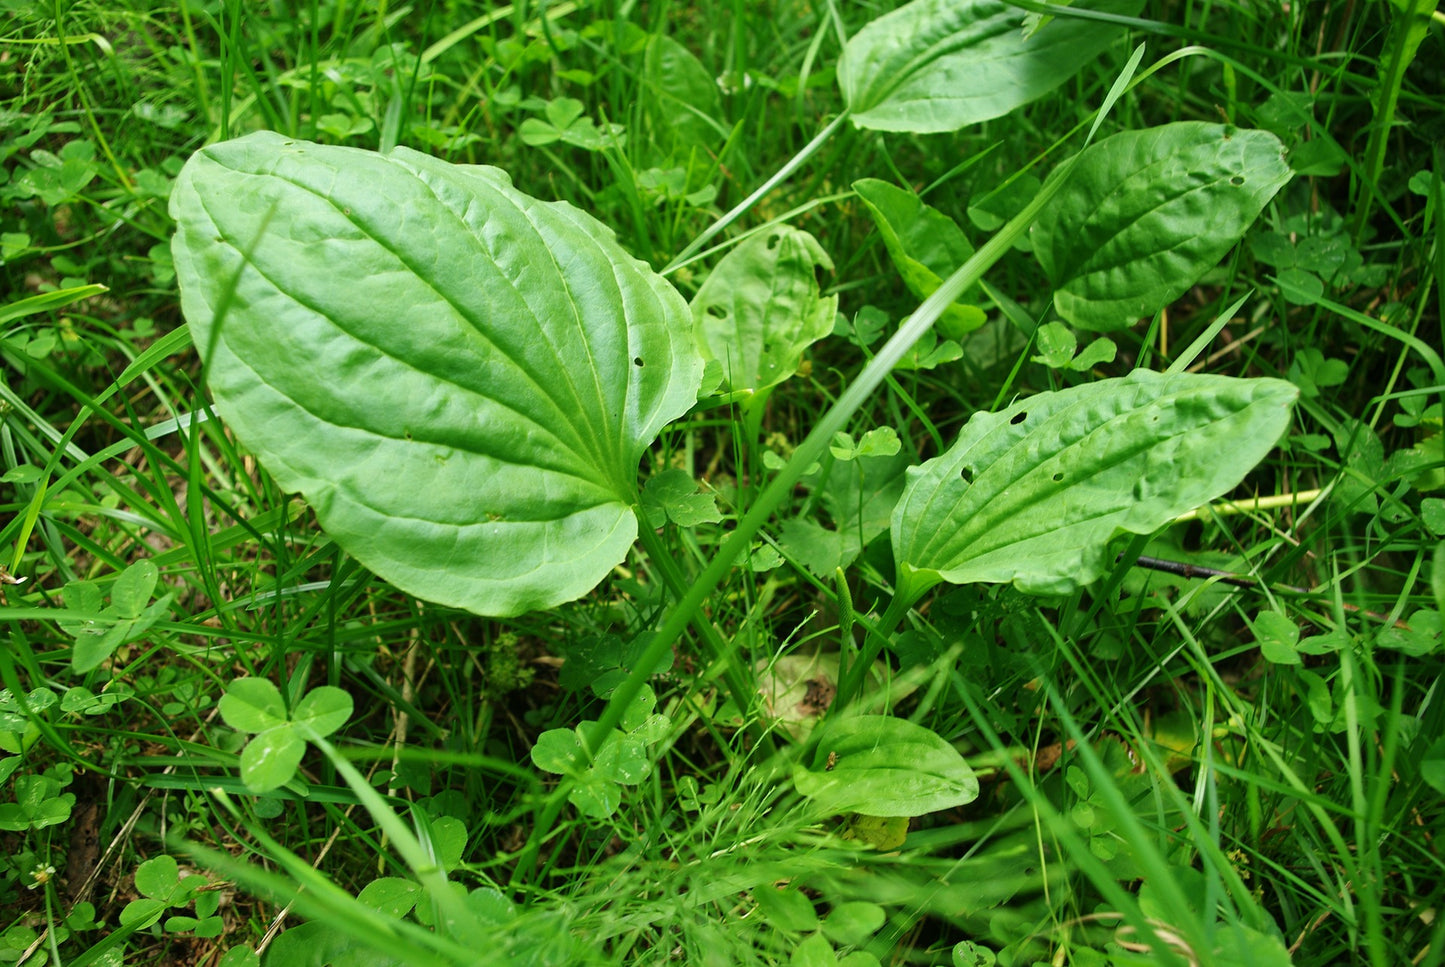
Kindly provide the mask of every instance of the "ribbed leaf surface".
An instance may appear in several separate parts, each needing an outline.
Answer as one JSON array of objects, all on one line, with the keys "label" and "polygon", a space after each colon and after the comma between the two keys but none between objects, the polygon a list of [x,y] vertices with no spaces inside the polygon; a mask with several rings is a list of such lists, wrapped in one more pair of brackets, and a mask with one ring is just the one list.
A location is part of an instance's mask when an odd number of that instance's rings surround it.
[{"label": "ribbed leaf surface", "polygon": [[[924,133],[949,131],[1002,116],[1056,88],[1123,35],[1116,24],[1059,16],[1027,36],[1024,29],[1025,12],[1000,0],[916,0],[870,22],[848,42],[837,69],[838,82],[857,126],[870,129]],[[1142,0],[1082,0],[1074,6],[1133,16],[1142,8]]]},{"label": "ribbed leaf surface", "polygon": [[893,545],[900,572],[899,594],[916,595],[935,583],[1010,582],[1030,593],[1061,594],[1097,579],[1107,567],[1106,544],[1119,533],[1149,534],[1182,513],[1227,493],[1273,447],[1287,427],[1297,388],[1283,380],[1161,373],[1139,370],[1125,377],[1034,395],[1001,411],[974,415],[946,453],[908,471],[908,485],[892,516]]},{"label": "ribbed leaf surface", "polygon": [[1042,213],[1033,230],[1035,254],[1055,287],[1054,301],[1059,313],[1073,324],[1098,331],[1125,328],[1167,306],[1196,283],[1238,242],[1266,205],[1291,177],[1281,141],[1269,132],[1196,122],[1182,122],[1155,128],[1118,134],[1086,149],[1057,200]]},{"label": "ribbed leaf surface", "polygon": [[622,251],[607,228],[569,204],[540,202],[517,191],[497,168],[455,166],[403,148],[385,155],[258,134],[198,151],[178,177],[171,203],[179,227],[173,246],[185,314],[207,363],[220,415],[285,488],[305,494],[326,529],[349,553],[400,588],[430,600],[499,616],[546,608],[586,593],[622,559],[636,535],[636,474],[641,454],[663,427],[693,404],[703,365],[693,343],[689,308],[667,282]]}]

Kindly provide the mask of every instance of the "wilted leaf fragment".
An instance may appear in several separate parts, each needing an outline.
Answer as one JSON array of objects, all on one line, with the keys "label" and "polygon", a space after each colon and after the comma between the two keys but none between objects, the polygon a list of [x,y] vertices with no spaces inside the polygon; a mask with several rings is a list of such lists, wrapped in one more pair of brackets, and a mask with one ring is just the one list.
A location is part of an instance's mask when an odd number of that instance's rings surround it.
[{"label": "wilted leaf fragment", "polygon": [[1009,582],[1030,593],[1061,594],[1096,580],[1107,568],[1106,544],[1119,533],[1150,534],[1180,514],[1227,493],[1272,448],[1287,428],[1297,389],[1285,381],[1137,370],[1128,376],[1035,395],[998,412],[974,415],[949,451],[908,471],[908,485],[892,516],[893,545],[900,572],[899,593],[917,595],[936,583]]},{"label": "wilted leaf fragment", "polygon": [[[915,194],[878,179],[863,179],[853,184],[878,228],[890,257],[910,292],[922,299],[932,295],[942,282],[974,253],[973,247],[955,221],[922,201]],[[984,324],[987,315],[977,306],[956,302],[945,308],[937,327],[947,338],[956,339]]]},{"label": "wilted leaf fragment", "polygon": [[784,225],[773,227],[752,236],[728,253],[708,276],[691,302],[702,351],[720,363],[726,384],[734,390],[762,391],[779,384],[797,371],[804,349],[833,331],[838,297],[821,295],[816,271],[834,269],[831,259],[811,234]]},{"label": "wilted leaf fragment", "polygon": [[[1123,34],[1117,24],[1059,16],[1028,37],[1023,30],[1025,12],[1001,0],[916,0],[870,22],[848,42],[837,69],[838,80],[855,125],[869,129],[923,133],[952,131],[973,123],[1000,117],[1058,87]],[[1113,14],[1136,15],[1142,7],[1142,0],[1090,0],[1073,6]]]},{"label": "wilted leaf fragment", "polygon": [[455,166],[403,148],[385,155],[258,134],[202,149],[177,178],[171,209],[179,224],[173,247],[184,312],[207,363],[216,404],[228,423],[286,489],[304,493],[330,536],[357,559],[400,588],[431,600],[497,616],[546,608],[586,593],[622,558],[636,536],[636,471],[642,453],[663,427],[693,404],[702,369],[685,303],[666,281],[624,253],[604,226],[569,204],[539,202],[514,189],[504,172],[489,167]]},{"label": "wilted leaf fragment", "polygon": [[902,719],[880,715],[859,715],[834,722],[818,737],[810,764],[795,766],[793,777],[797,791],[830,813],[857,812],[883,817],[916,816],[961,805],[978,798],[978,780],[959,752],[933,731]]},{"label": "wilted leaf fragment", "polygon": [[1060,315],[1075,325],[1094,330],[1119,330],[1163,308],[1190,288],[1234,246],[1291,175],[1281,142],[1271,133],[1200,122],[1184,122],[1117,134],[1084,150],[1068,184],[1032,229],[1036,256],[1055,287],[1054,304]]}]

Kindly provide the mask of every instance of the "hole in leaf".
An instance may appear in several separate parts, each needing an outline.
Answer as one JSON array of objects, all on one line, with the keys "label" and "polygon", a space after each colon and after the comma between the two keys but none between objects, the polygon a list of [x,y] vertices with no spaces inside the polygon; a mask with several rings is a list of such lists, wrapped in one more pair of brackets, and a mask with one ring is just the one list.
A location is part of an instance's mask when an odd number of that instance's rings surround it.
[{"label": "hole in leaf", "polygon": [[1053,482],[1059,482],[1063,480],[1064,474],[1061,472],[1057,472],[1052,475]]},{"label": "hole in leaf", "polygon": [[639,356],[634,358],[633,362],[635,366],[640,367],[644,367],[644,363],[643,358]]},{"label": "hole in leaf", "polygon": [[1245,180],[1243,176],[1238,175],[1231,177],[1230,184],[1234,186],[1239,186],[1244,184]]},{"label": "hole in leaf", "polygon": [[1010,423],[1012,425],[1018,425],[1023,423],[1027,418],[1027,413],[1024,411],[1020,411],[1011,418]]},{"label": "hole in leaf", "polygon": [[706,314],[718,319],[726,318],[728,314],[727,309],[723,306],[716,304],[710,304],[704,310]]},{"label": "hole in leaf", "polygon": [[966,466],[961,469],[960,476],[963,482],[972,484],[973,474],[972,468]]},{"label": "hole in leaf", "polygon": [[770,251],[776,249],[777,246],[781,238],[781,235],[775,234],[768,239],[767,246]]}]

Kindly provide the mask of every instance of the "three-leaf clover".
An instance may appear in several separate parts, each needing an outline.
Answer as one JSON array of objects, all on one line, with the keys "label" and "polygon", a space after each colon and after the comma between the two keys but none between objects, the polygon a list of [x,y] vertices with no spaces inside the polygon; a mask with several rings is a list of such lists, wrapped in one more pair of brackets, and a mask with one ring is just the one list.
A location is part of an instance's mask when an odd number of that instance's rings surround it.
[{"label": "three-leaf clover", "polygon": [[62,782],[48,775],[21,775],[14,780],[15,803],[0,803],[0,831],[23,831],[57,825],[68,820],[75,801],[75,795],[70,793],[61,794]]},{"label": "three-leaf clover", "polygon": [[225,928],[221,917],[215,915],[221,899],[220,891],[204,891],[210,882],[206,876],[195,874],[181,875],[176,859],[167,854],[143,862],[135,871],[135,885],[142,898],[130,901],[118,917],[122,925],[136,924],[138,929],[155,924],[168,908],[189,906],[194,901],[196,916],[174,916],[166,919],[165,930],[172,933],[193,931],[197,937],[210,938],[219,937]]},{"label": "three-leaf clover", "polygon": [[647,776],[653,763],[648,749],[665,736],[671,724],[667,716],[653,712],[657,700],[651,688],[645,685],[623,715],[620,725],[602,740],[589,765],[587,754],[596,721],[583,721],[574,729],[554,729],[543,733],[530,753],[533,763],[545,771],[570,777],[577,781],[567,798],[583,814],[600,819],[610,816],[620,806],[622,785],[635,785]]},{"label": "three-leaf clover", "polygon": [[836,432],[829,450],[836,460],[847,462],[863,457],[884,457],[896,455],[901,450],[901,441],[893,427],[884,426],[866,431],[856,442],[851,434],[843,431]]},{"label": "three-leaf clover", "polygon": [[60,699],[60,709],[67,714],[96,716],[104,714],[116,705],[124,701],[133,695],[132,688],[121,683],[113,683],[111,687],[97,694],[82,686],[75,686],[68,689]]},{"label": "three-leaf clover", "polygon": [[583,116],[584,105],[576,99],[563,97],[547,102],[544,109],[546,119],[528,118],[521,123],[519,134],[523,142],[531,146],[544,146],[558,141],[591,151],[596,151],[613,146],[621,146],[624,131],[620,125],[609,123],[599,126],[589,118]]},{"label": "three-leaf clover", "polygon": [[1107,337],[1096,338],[1076,356],[1078,345],[1076,335],[1065,324],[1054,321],[1040,326],[1035,335],[1035,344],[1040,354],[1031,357],[1031,361],[1056,369],[1067,369],[1080,372],[1087,372],[1098,364],[1112,362],[1117,352],[1117,345]]},{"label": "three-leaf clover", "polygon": [[62,589],[62,597],[68,610],[99,614],[99,618],[63,620],[59,622],[61,629],[76,638],[72,654],[72,669],[79,673],[89,672],[104,662],[122,645],[139,638],[168,613],[174,594],[168,594],[151,604],[160,573],[152,562],[143,559],[127,567],[116,579],[111,590],[109,606],[102,607],[103,596],[98,586],[90,581],[72,581]]},{"label": "three-leaf clover", "polygon": [[[627,641],[615,635],[606,634],[579,639],[562,645],[565,660],[559,676],[559,684],[564,688],[575,692],[589,687],[596,696],[606,698],[634,670],[651,640],[651,634],[641,634]],[[649,670],[648,675],[662,675],[671,668],[673,657],[669,650]]]},{"label": "three-leaf clover", "polygon": [[299,700],[288,716],[282,694],[268,679],[244,678],[231,682],[219,704],[220,713],[227,724],[238,731],[254,734],[241,755],[241,779],[254,792],[264,792],[277,788],[291,780],[301,759],[308,739],[323,738],[344,725],[353,712],[353,701],[349,694],[336,687],[322,686],[310,691]]},{"label": "three-leaf clover", "polygon": [[685,529],[705,523],[718,523],[723,519],[712,493],[698,493],[698,485],[686,471],[674,468],[665,471],[649,479],[643,489],[641,504],[648,526],[660,528],[670,521]]},{"label": "three-leaf clover", "polygon": [[[41,733],[31,718],[57,704],[58,697],[51,689],[41,686],[19,697],[8,689],[0,689],[0,750],[18,755],[28,748]],[[5,778],[4,765],[0,763],[0,779]],[[0,762],[6,763],[19,760],[7,759]]]}]

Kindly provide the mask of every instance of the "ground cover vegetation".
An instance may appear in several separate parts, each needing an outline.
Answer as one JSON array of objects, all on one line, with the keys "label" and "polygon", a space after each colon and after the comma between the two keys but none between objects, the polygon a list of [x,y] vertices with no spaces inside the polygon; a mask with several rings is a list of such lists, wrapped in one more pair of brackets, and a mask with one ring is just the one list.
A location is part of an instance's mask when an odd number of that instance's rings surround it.
[{"label": "ground cover vegetation", "polygon": [[307,3],[6,1],[0,48],[0,320],[5,634],[0,673],[0,962],[264,964],[1440,964],[1443,954],[1441,612],[1445,597],[1445,436],[1441,436],[1444,128],[1442,21],[1429,2],[825,2]]}]

